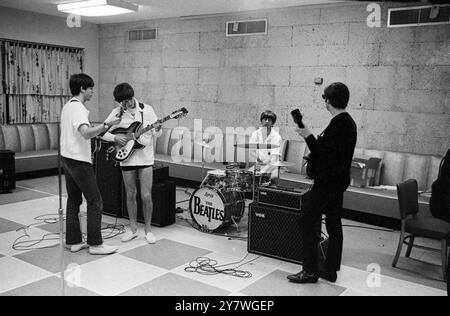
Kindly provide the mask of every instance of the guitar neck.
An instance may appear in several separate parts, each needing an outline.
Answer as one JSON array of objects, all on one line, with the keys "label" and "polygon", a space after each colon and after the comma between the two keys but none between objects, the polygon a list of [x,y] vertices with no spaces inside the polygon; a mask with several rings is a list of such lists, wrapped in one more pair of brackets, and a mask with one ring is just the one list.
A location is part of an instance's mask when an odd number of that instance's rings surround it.
[{"label": "guitar neck", "polygon": [[163,118],[150,125],[149,125],[141,130],[139,133],[139,135],[141,135],[153,129],[157,124],[161,124],[169,120],[170,120],[170,116],[167,116]]}]

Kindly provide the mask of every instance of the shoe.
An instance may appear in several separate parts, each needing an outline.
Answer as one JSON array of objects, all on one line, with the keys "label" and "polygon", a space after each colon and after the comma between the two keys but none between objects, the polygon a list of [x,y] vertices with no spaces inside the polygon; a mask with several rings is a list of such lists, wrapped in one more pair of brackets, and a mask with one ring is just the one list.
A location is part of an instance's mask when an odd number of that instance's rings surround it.
[{"label": "shoe", "polygon": [[108,255],[114,253],[118,250],[118,247],[105,245],[106,244],[101,244],[103,245],[95,246],[90,246],[89,249],[89,253],[92,255]]},{"label": "shoe", "polygon": [[138,231],[137,231],[133,233],[132,231],[127,231],[122,238],[121,241],[125,243],[126,242],[128,242],[138,237]]},{"label": "shoe", "polygon": [[65,244],[66,249],[70,250],[73,254],[74,253],[78,252],[83,249],[88,248],[88,245],[86,243],[82,242],[83,243],[72,245]]},{"label": "shoe", "polygon": [[302,271],[296,274],[286,276],[291,282],[298,283],[317,283],[318,279],[318,277],[317,276],[313,274],[309,274],[305,271]]},{"label": "shoe", "polygon": [[146,239],[149,244],[154,244],[156,243],[156,239],[154,235],[150,232],[149,231],[146,235]]},{"label": "shoe", "polygon": [[337,279],[337,272],[335,271],[331,271],[321,270],[320,269],[319,274],[321,278],[333,283],[335,283]]}]

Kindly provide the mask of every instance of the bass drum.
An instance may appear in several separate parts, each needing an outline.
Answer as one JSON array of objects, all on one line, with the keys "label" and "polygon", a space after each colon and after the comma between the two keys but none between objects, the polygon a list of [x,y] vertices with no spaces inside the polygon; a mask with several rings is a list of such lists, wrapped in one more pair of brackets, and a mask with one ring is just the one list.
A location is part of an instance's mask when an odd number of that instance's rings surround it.
[{"label": "bass drum", "polygon": [[190,199],[190,203],[189,205],[192,218],[196,224],[200,226],[202,230],[209,231],[214,231],[231,223],[233,220],[237,222],[242,218],[245,208],[245,197],[241,192],[229,191],[223,189],[205,186],[194,191]]}]

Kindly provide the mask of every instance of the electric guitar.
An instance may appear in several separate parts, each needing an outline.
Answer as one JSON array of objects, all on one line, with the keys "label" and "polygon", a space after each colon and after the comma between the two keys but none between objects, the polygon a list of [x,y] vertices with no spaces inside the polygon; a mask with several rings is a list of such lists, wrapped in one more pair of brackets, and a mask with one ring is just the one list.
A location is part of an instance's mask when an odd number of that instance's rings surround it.
[{"label": "electric guitar", "polygon": [[[99,152],[101,148],[103,143],[108,143],[100,138],[102,137],[114,127],[110,127],[108,130],[100,134],[96,137],[91,140],[91,149],[93,154],[95,154]],[[126,110],[125,107],[121,106],[118,113],[115,115],[117,118],[121,118]]]},{"label": "electric guitar", "polygon": [[[187,115],[188,112],[186,108],[182,108],[175,111],[169,115],[159,120],[152,124],[147,125],[147,127],[141,129],[143,124],[140,122],[134,122],[127,128],[117,128],[110,132],[111,134],[116,135],[122,135],[131,137],[134,132],[135,138],[136,140],[143,134],[155,128],[155,126],[163,123],[169,120],[174,119],[178,119]],[[146,147],[139,143],[134,139],[129,141],[123,146],[116,144],[108,148],[108,152],[110,156],[112,156],[114,160],[118,162],[122,162],[126,160],[133,155],[136,150],[141,150]]]}]

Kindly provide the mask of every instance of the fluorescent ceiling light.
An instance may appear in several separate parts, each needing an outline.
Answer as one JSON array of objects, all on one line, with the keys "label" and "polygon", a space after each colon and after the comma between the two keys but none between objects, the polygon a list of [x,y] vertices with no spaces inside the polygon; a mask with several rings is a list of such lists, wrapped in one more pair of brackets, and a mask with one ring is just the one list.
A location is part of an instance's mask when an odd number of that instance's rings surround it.
[{"label": "fluorescent ceiling light", "polygon": [[104,16],[115,15],[134,12],[138,12],[138,6],[130,3],[119,0],[87,0],[85,1],[80,1],[71,3],[61,4],[57,6],[59,11],[76,15],[85,16]]}]

